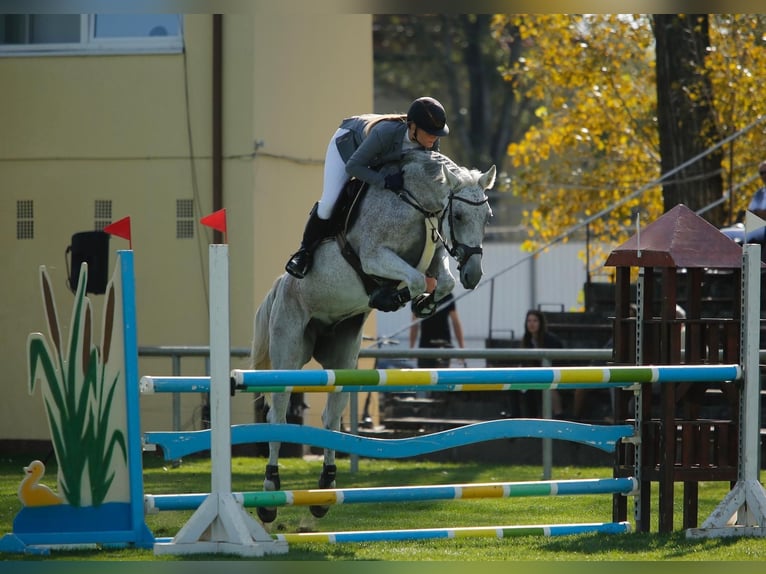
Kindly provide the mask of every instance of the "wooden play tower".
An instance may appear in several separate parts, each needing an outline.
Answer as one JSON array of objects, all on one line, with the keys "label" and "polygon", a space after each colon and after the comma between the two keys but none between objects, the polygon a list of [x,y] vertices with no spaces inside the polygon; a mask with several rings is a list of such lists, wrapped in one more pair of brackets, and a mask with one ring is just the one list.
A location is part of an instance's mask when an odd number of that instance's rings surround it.
[{"label": "wooden play tower", "polygon": [[[616,292],[614,328],[614,360],[616,365],[655,364],[711,364],[740,362],[742,302],[742,248],[684,205],[677,205],[610,253],[605,265],[616,267]],[[640,444],[624,443],[615,462],[614,476],[628,476],[640,468],[640,494],[637,498],[636,530],[650,532],[651,484],[659,483],[658,532],[673,531],[674,483],[683,482],[683,528],[695,528],[698,520],[698,486],[700,481],[727,481],[733,484],[737,479],[739,411],[739,389],[733,384],[651,384],[642,384],[639,392],[617,391],[615,403],[615,422],[632,421],[640,427]],[[627,517],[626,497],[614,497],[614,519],[623,520]],[[637,268],[638,280],[633,289],[631,280]]]}]

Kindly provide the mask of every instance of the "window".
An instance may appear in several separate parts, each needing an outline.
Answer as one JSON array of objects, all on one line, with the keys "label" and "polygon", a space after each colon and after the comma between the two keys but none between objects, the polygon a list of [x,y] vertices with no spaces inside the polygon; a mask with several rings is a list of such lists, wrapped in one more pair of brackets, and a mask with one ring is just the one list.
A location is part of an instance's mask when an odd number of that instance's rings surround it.
[{"label": "window", "polygon": [[17,239],[33,239],[34,235],[33,200],[19,200],[17,203]]},{"label": "window", "polygon": [[195,224],[193,206],[193,201],[190,199],[178,199],[176,203],[176,207],[177,229],[176,238],[179,239],[194,238],[194,230]]},{"label": "window", "polygon": [[182,50],[182,18],[180,14],[0,14],[0,56],[16,55],[55,54],[178,52]]},{"label": "window", "polygon": [[94,229],[99,231],[112,223],[112,200],[95,200],[94,209]]}]

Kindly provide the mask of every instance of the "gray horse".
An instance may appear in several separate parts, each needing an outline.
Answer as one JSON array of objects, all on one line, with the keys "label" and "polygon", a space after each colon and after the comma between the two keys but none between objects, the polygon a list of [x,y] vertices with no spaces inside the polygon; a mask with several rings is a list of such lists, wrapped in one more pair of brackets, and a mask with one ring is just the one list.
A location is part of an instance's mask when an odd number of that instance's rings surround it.
[{"label": "gray horse", "polygon": [[[279,277],[256,312],[250,368],[259,370],[274,369],[298,370],[313,358],[325,369],[352,369],[357,367],[363,324],[372,309],[371,300],[381,293],[392,295],[387,310],[401,307],[410,296],[424,309],[423,314],[432,312],[436,303],[454,288],[455,280],[448,265],[448,253],[457,259],[461,284],[472,290],[482,277],[481,246],[491,211],[485,191],[494,185],[496,171],[494,165],[486,173],[461,167],[439,153],[419,151],[407,154],[400,165],[404,175],[404,191],[398,192],[371,187],[360,201],[357,219],[346,234],[347,244],[358,254],[363,272],[369,276],[393,279],[394,288],[382,288],[371,297],[360,275],[344,257],[339,241],[326,241],[317,248],[312,272],[299,281],[286,273]],[[349,393],[330,393],[321,419],[325,428],[339,431],[342,413],[349,402]],[[279,442],[270,442],[263,490],[281,490],[278,470]],[[269,399],[268,423],[285,423],[290,393],[272,393]],[[318,488],[335,488],[335,452],[326,448]],[[438,280],[433,298],[424,296],[426,272]],[[272,522],[276,517],[276,508],[259,508],[257,513],[263,522]],[[323,517],[329,507],[311,506],[313,516]]]}]

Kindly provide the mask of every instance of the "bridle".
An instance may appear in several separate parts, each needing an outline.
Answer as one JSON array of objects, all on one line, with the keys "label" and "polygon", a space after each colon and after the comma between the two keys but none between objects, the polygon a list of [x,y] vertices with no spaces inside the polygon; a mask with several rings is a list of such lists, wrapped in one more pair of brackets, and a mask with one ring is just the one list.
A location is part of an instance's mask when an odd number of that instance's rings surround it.
[{"label": "bridle", "polygon": [[[483,255],[483,248],[479,246],[469,246],[458,241],[455,232],[453,203],[457,201],[473,206],[478,207],[488,202],[489,198],[485,195],[482,200],[476,201],[459,196],[456,192],[451,191],[448,197],[448,201],[446,206],[437,211],[427,211],[409,190],[404,188],[400,191],[394,192],[399,198],[419,212],[428,220],[438,219],[438,226],[431,226],[432,242],[440,241],[451,256],[456,260],[459,270],[471,256],[476,254]],[[443,230],[445,218],[449,216],[450,244],[444,239]]]},{"label": "bridle", "polygon": [[458,241],[455,234],[454,215],[453,205],[456,200],[471,206],[478,207],[483,205],[489,201],[489,197],[485,195],[482,200],[476,201],[458,196],[455,192],[450,192],[447,208],[442,213],[439,224],[439,230],[442,231],[445,214],[448,214],[449,220],[450,240],[452,247],[449,246],[440,232],[441,241],[450,255],[457,261],[458,271],[473,254],[483,255],[483,249],[481,245],[477,246],[469,246]]}]

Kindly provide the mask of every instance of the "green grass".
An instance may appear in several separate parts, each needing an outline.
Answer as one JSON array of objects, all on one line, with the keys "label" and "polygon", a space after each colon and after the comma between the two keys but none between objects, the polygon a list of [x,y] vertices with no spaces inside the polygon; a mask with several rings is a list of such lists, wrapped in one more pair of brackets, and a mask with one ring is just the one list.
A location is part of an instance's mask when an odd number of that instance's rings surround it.
[{"label": "green grass", "polygon": [[[676,531],[666,536],[655,532],[614,535],[580,535],[550,538],[529,536],[506,539],[464,539],[408,542],[292,545],[288,554],[248,560],[279,561],[578,561],[597,562],[676,561],[766,561],[766,541],[756,538],[687,540],[681,528],[681,485],[677,485]],[[305,507],[281,507],[277,520],[268,528],[272,532],[321,531],[592,522],[611,521],[611,498],[608,494],[570,497],[520,498],[389,504],[342,505],[332,508],[324,519],[314,519]],[[348,458],[338,460],[338,487],[539,480],[541,467],[472,463],[360,460],[359,473],[351,474]],[[176,469],[152,455],[145,456],[145,491],[151,493],[209,492],[210,485],[210,460],[201,458],[187,459]],[[155,557],[151,549],[102,549],[98,550],[54,551],[49,557],[4,555],[4,559],[60,561],[177,561],[182,557]],[[0,462],[0,535],[12,531],[12,520],[20,508],[16,492],[30,458],[3,458]],[[280,463],[283,489],[315,488],[321,462],[286,457]],[[260,490],[266,459],[234,457],[232,464],[232,490]],[[173,536],[185,524],[192,512],[168,512],[147,516],[147,524],[156,537]],[[705,519],[726,494],[727,483],[702,483],[700,490],[700,522]],[[611,477],[609,468],[555,467],[554,479]],[[200,555],[185,560],[241,560],[233,556]],[[56,468],[48,467],[45,482],[50,485]],[[657,531],[657,519],[653,514],[651,529]]]}]

